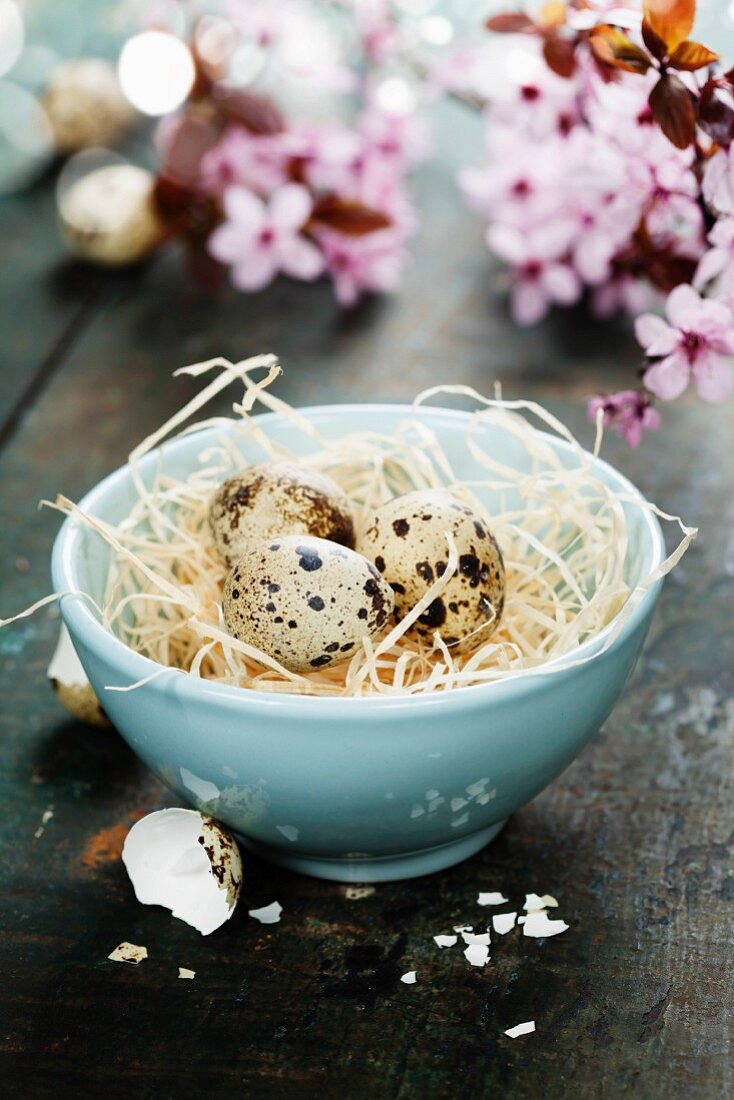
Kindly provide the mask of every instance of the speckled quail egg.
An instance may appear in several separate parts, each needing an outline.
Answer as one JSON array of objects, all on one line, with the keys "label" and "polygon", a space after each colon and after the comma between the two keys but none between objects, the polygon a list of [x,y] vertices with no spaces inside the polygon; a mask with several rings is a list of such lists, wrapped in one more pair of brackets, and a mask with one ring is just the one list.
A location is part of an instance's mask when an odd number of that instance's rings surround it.
[{"label": "speckled quail egg", "polygon": [[350,502],[338,485],[328,476],[318,471],[291,461],[280,461],[252,466],[229,478],[214,492],[209,511],[209,524],[217,550],[230,567],[248,550],[269,539],[279,536],[302,534],[330,540],[350,547],[354,546],[354,526]]},{"label": "speckled quail egg", "polygon": [[374,562],[395,593],[397,618],[402,618],[444,573],[448,563],[448,546],[444,532],[448,532],[455,542],[459,557],[458,572],[413,626],[414,632],[430,640],[437,631],[445,643],[460,652],[467,652],[486,641],[499,623],[504,606],[505,570],[501,552],[483,516],[447,490],[426,489],[413,492],[394,498],[375,510],[358,544],[358,551]]},{"label": "speckled quail egg", "polygon": [[260,649],[291,671],[305,673],[351,658],[364,635],[373,636],[387,623],[394,609],[393,593],[374,565],[354,551],[329,540],[297,535],[274,538],[247,552],[234,565],[225,584],[222,607],[226,627],[233,636]]},{"label": "speckled quail egg", "polygon": [[122,267],[141,261],[163,242],[167,229],[156,207],[154,195],[155,181],[153,175],[145,169],[130,164],[112,164],[92,171],[78,179],[59,197],[59,226],[67,245],[74,254],[90,262],[109,267]]},{"label": "speckled quail egg", "polygon": [[139,116],[121,89],[114,65],[108,61],[96,58],[86,58],[68,61],[56,67],[52,73],[42,99],[42,103],[51,125],[57,150],[66,154],[95,146],[111,146],[116,144]]}]

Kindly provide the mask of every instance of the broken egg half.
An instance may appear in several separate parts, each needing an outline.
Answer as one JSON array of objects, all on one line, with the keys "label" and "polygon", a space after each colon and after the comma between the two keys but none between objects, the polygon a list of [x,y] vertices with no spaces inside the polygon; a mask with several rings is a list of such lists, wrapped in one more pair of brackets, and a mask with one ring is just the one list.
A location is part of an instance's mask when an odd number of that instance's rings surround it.
[{"label": "broken egg half", "polygon": [[171,910],[173,916],[196,928],[203,935],[209,935],[230,918],[236,906],[242,882],[242,865],[239,850],[233,836],[209,817],[191,809],[171,808],[154,812],[139,820],[130,830],[123,845],[122,857],[137,898],[142,904],[159,905]]},{"label": "broken egg half", "polygon": [[111,723],[90,684],[75,650],[66,626],[62,623],[57,645],[47,672],[50,683],[58,699],[71,715],[81,721],[98,728],[111,728]]}]

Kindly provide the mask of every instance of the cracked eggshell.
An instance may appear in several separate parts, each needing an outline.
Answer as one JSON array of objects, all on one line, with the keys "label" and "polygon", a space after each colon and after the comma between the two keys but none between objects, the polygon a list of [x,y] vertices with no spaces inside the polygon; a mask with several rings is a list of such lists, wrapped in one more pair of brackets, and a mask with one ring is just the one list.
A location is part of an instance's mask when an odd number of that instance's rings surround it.
[{"label": "cracked eggshell", "polygon": [[319,471],[288,461],[281,461],[252,466],[227,479],[213,494],[209,511],[209,525],[217,551],[230,567],[246,552],[273,537],[299,534],[323,538],[352,548],[354,544],[354,524],[350,501],[334,480]]},{"label": "cracked eggshell", "polygon": [[393,611],[394,601],[392,591],[371,562],[348,548],[327,540],[296,535],[275,538],[242,556],[229,574],[224,588],[222,608],[226,628],[236,638],[260,649],[293,672],[307,673],[352,657],[364,635],[373,636],[383,628]]},{"label": "cracked eggshell", "polygon": [[66,626],[62,623],[56,648],[48,668],[47,674],[52,687],[61,704],[77,719],[94,727],[108,729],[112,728],[109,720],[90,684],[75,650]]},{"label": "cracked eggshell", "polygon": [[154,812],[141,819],[132,827],[125,840],[122,857],[137,898],[142,904],[159,905],[171,910],[173,916],[196,928],[203,935],[208,935],[230,918],[236,906],[242,882],[242,865],[239,851],[232,835],[206,815],[190,809],[173,808]]},{"label": "cracked eggshell", "polygon": [[51,75],[42,99],[42,104],[51,125],[56,147],[64,155],[88,148],[114,146],[134,124],[139,116],[121,89],[114,65],[104,59],[86,58],[66,62],[56,67]]},{"label": "cracked eggshell", "polygon": [[426,489],[394,498],[375,510],[358,543],[357,550],[374,562],[395,593],[397,618],[401,618],[423,597],[430,587],[446,570],[448,559],[447,531],[455,541],[459,556],[459,569],[443,592],[418,619],[412,630],[430,642],[437,631],[445,643],[460,652],[467,652],[486,642],[499,623],[503,612],[505,595],[505,570],[502,555],[484,516],[446,490]]},{"label": "cracked eggshell", "polygon": [[59,223],[62,234],[71,252],[86,260],[106,267],[122,267],[139,262],[161,244],[166,234],[166,227],[156,208],[154,196],[155,179],[146,169],[127,164],[113,164],[93,170],[73,183],[59,199]]}]

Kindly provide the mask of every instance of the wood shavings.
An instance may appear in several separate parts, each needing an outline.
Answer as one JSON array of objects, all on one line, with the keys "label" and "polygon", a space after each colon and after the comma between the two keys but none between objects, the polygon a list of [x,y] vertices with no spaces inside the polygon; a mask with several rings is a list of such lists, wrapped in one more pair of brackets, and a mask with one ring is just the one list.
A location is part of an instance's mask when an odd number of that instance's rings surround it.
[{"label": "wood shavings", "polygon": [[547,912],[545,910],[529,912],[523,924],[523,932],[524,936],[537,938],[553,936],[561,933],[565,931],[569,928],[568,924],[562,920],[552,920],[548,918]]},{"label": "wood shavings", "polygon": [[511,931],[514,928],[517,914],[514,911],[509,913],[497,914],[492,915],[492,925],[493,929],[497,934],[504,935]]},{"label": "wood shavings", "polygon": [[266,906],[248,911],[249,916],[263,924],[271,924],[279,922],[281,918],[282,907],[278,901],[275,901]]},{"label": "wood shavings", "polygon": [[446,935],[440,934],[433,937],[435,942],[439,948],[446,948],[455,946],[458,940],[458,935]]},{"label": "wood shavings", "polygon": [[403,974],[400,979],[401,982],[407,985],[411,985],[416,984],[417,978],[417,972],[413,970],[414,971],[409,971]]},{"label": "wood shavings", "polygon": [[532,1033],[536,1031],[535,1021],[528,1021],[514,1026],[506,1030],[504,1034],[513,1039],[523,1035]]},{"label": "wood shavings", "polygon": [[[111,547],[110,566],[102,603],[102,624],[129,646],[165,668],[248,689],[322,696],[417,695],[485,684],[519,674],[551,673],[548,663],[560,657],[571,659],[576,648],[616,620],[603,645],[609,646],[641,595],[679,560],[697,533],[652,505],[607,487],[566,428],[534,402],[490,400],[463,386],[436,387],[417,398],[416,409],[431,396],[451,393],[474,399],[480,407],[467,422],[466,457],[477,472],[469,485],[456,479],[446,454],[426,423],[410,412],[391,435],[353,431],[336,440],[325,440],[306,418],[266,392],[281,370],[274,355],[262,355],[236,364],[217,358],[177,371],[197,378],[217,370],[214,380],[129,455],[137,498],[128,516],[115,526],[84,514],[69,500],[60,496],[54,506],[97,532]],[[489,491],[508,501],[504,509],[494,509],[489,523],[505,557],[508,579],[504,618],[488,642],[464,656],[443,645],[430,646],[406,634],[410,626],[442,592],[458,567],[456,546],[448,545],[448,568],[404,619],[370,644],[366,639],[351,660],[304,675],[289,673],[268,655],[229,636],[220,626],[222,590],[227,570],[215,553],[206,521],[212,491],[234,471],[263,458],[298,457],[286,447],[272,442],[251,412],[258,403],[281,414],[309,444],[305,463],[334,477],[352,502],[359,527],[368,509],[411,489],[446,487],[482,511],[477,495]],[[628,508],[647,510],[678,524],[684,537],[668,559],[631,589],[628,579]],[[160,469],[148,485],[139,471],[139,460],[172,433],[184,436],[204,426],[223,428],[220,444],[210,447],[184,481]],[[530,461],[517,470],[493,455],[478,432],[487,425],[516,439]],[[232,418],[215,417],[187,427],[186,423],[234,381],[245,389]],[[578,465],[566,465],[535,426],[534,419],[569,443]],[[261,449],[258,459],[245,459],[239,441]],[[436,791],[427,812],[434,812],[446,799]],[[476,799],[483,806],[496,792],[481,790]],[[257,383],[250,376],[265,372]]]},{"label": "wood shavings", "polygon": [[486,966],[489,960],[489,948],[486,944],[480,943],[474,943],[466,947],[464,954],[466,958],[472,966],[482,967]]},{"label": "wood shavings", "polygon": [[179,979],[186,979],[193,980],[195,976],[195,971],[184,967],[178,967],[178,975]]},{"label": "wood shavings", "polygon": [[491,906],[505,904],[510,900],[504,896],[501,892],[480,892],[477,901],[478,905],[483,906]]},{"label": "wood shavings", "polygon": [[108,956],[109,960],[136,965],[148,957],[148,952],[146,946],[136,945],[126,941],[122,941]]}]

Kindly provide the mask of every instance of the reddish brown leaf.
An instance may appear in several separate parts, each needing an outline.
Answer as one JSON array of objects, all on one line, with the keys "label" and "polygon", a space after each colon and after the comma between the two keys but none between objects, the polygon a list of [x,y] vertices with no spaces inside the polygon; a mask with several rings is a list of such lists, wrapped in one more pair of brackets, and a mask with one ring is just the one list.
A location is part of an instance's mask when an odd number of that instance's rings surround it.
[{"label": "reddish brown leaf", "polygon": [[543,44],[543,56],[546,63],[553,72],[564,78],[570,78],[574,73],[576,68],[575,49],[575,43],[554,33],[546,34]]},{"label": "reddish brown leaf", "polygon": [[326,226],[348,236],[362,236],[375,231],[387,228],[393,223],[387,215],[356,200],[344,199],[337,195],[326,195],[316,203],[310,218],[311,223]]},{"label": "reddish brown leaf", "polygon": [[648,260],[646,266],[646,273],[651,283],[663,293],[668,294],[677,286],[683,283],[690,283],[693,279],[697,265],[695,260],[689,257],[677,255],[669,250],[654,253]]},{"label": "reddish brown leaf", "polygon": [[519,12],[508,12],[498,14],[487,19],[485,23],[486,28],[497,33],[504,33],[508,34],[525,32],[533,29],[535,25],[532,19],[524,13]]},{"label": "reddish brown leaf", "polygon": [[644,18],[641,27],[643,40],[649,51],[657,60],[661,60],[666,56],[667,50],[666,44],[652,29],[648,23]]},{"label": "reddish brown leaf", "polygon": [[689,40],[680,44],[670,56],[668,65],[673,68],[685,71],[694,71],[717,61],[720,56],[704,45],[694,41]]},{"label": "reddish brown leaf", "polygon": [[645,0],[643,7],[644,18],[652,31],[665,42],[669,53],[675,50],[679,44],[688,39],[694,23],[696,4],[696,0]]},{"label": "reddish brown leaf", "polygon": [[589,43],[597,58],[603,63],[622,70],[642,74],[646,73],[651,64],[650,56],[617,28],[609,25],[600,25],[595,27],[589,38]]},{"label": "reddish brown leaf", "polygon": [[660,244],[652,239],[643,218],[635,231],[628,246],[617,254],[613,262],[614,271],[628,273],[634,277],[648,280],[660,291],[667,294],[679,284],[692,282],[697,260],[690,257],[682,256],[675,253],[669,244]]},{"label": "reddish brown leaf", "polygon": [[282,132],[284,128],[284,122],[279,110],[268,97],[245,91],[227,91],[217,88],[213,101],[216,108],[222,117],[227,121],[240,124],[252,133],[259,135],[264,135]]},{"label": "reddish brown leaf", "polygon": [[648,101],[654,118],[668,139],[678,148],[687,148],[695,139],[695,114],[691,95],[680,79],[670,73],[661,77],[652,89]]},{"label": "reddish brown leaf", "polygon": [[730,81],[724,77],[707,81],[702,90],[698,105],[698,121],[701,128],[713,141],[726,148],[734,139],[734,89]]}]

